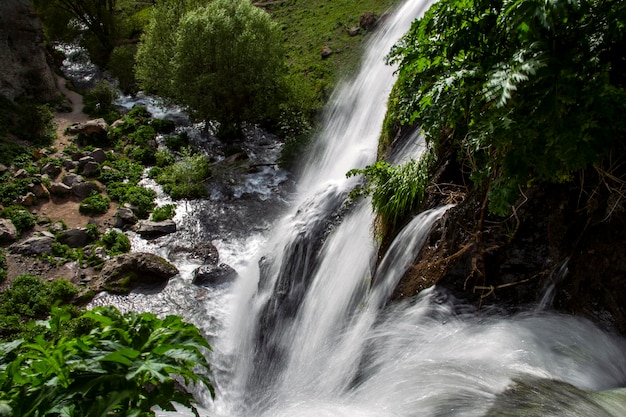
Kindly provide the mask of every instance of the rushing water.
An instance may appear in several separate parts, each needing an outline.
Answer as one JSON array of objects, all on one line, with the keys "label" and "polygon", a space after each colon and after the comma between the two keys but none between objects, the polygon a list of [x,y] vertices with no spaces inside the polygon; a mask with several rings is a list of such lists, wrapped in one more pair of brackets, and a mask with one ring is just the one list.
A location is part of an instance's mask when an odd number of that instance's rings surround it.
[{"label": "rushing water", "polygon": [[[130,309],[148,309],[161,313],[181,314],[205,330],[213,346],[214,382],[217,392],[216,399],[204,398],[204,415],[215,417],[365,417],[462,416],[626,416],[626,344],[623,339],[602,331],[588,321],[535,308],[515,315],[497,311],[477,311],[435,287],[405,302],[389,304],[386,299],[425,241],[430,227],[449,207],[443,207],[420,214],[402,230],[380,263],[376,263],[377,245],[372,233],[373,216],[368,202],[347,203],[347,194],[357,180],[344,178],[347,171],[373,162],[385,111],[387,97],[393,83],[393,69],[384,64],[384,55],[429,4],[421,0],[409,0],[386,20],[370,44],[361,69],[352,82],[343,84],[334,96],[316,144],[306,160],[288,210],[278,220],[261,215],[285,204],[272,198],[280,179],[264,193],[252,177],[245,183],[260,204],[241,211],[238,218],[249,217],[244,233],[231,234],[229,217],[215,218],[214,212],[230,207],[217,201],[189,202],[180,207],[176,219],[180,230],[172,239],[146,242],[134,237],[133,248],[169,256],[182,271],[161,294],[135,293],[128,297],[99,299]],[[189,283],[194,260],[173,256],[169,246],[203,239],[214,240],[224,259],[238,270],[240,276],[233,285],[199,289]],[[395,162],[418,156],[422,148],[417,136],[393,157]],[[233,192],[228,203],[235,206],[245,193]],[[190,415],[186,410],[158,415]]]}]

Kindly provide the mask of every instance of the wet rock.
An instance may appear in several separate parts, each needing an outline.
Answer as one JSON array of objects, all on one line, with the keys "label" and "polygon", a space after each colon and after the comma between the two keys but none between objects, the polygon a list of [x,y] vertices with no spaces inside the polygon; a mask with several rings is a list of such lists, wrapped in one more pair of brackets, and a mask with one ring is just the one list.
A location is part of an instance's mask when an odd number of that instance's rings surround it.
[{"label": "wet rock", "polygon": [[35,236],[27,239],[23,241],[15,243],[9,247],[9,251],[12,253],[24,255],[35,256],[52,253],[52,245],[55,241],[54,237],[46,236]]},{"label": "wet rock", "polygon": [[116,256],[106,261],[98,277],[94,280],[93,284],[99,289],[104,289],[118,293],[127,293],[132,289],[142,284],[149,285],[166,285],[169,279],[179,273],[178,269],[163,258],[153,254],[148,253],[136,252]]},{"label": "wet rock", "polygon": [[168,234],[176,232],[176,223],[172,220],[164,220],[166,221],[157,222],[147,221],[141,222],[136,232],[141,236],[145,238],[154,238]]},{"label": "wet rock", "polygon": [[204,265],[197,268],[194,272],[193,284],[201,286],[207,286],[220,285],[232,282],[239,276],[233,268],[226,264],[223,263],[218,265]]},{"label": "wet rock", "polygon": [[191,252],[191,257],[202,260],[204,264],[213,265],[217,265],[219,261],[219,253],[216,247],[212,243],[208,242],[201,242],[194,247]]},{"label": "wet rock", "polygon": [[6,219],[0,218],[0,243],[10,242],[14,242],[17,238],[17,231],[14,225],[10,219]]},{"label": "wet rock", "polygon": [[105,120],[102,118],[97,119],[93,119],[83,123],[75,123],[71,125],[66,129],[66,133],[72,135],[85,135],[89,136],[94,135],[105,135],[108,133],[109,127]]},{"label": "wet rock", "polygon": [[91,240],[91,238],[86,228],[72,228],[74,229],[69,229],[59,232],[57,239],[62,243],[74,248],[83,247]]},{"label": "wet rock", "polygon": [[49,190],[52,195],[64,197],[70,195],[72,191],[72,188],[64,183],[57,182],[51,184]]}]

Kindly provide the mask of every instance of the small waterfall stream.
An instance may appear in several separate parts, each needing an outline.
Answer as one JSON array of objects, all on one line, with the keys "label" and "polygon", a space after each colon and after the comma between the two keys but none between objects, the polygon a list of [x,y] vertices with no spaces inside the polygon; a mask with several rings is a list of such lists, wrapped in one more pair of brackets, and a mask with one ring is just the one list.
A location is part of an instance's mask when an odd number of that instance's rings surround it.
[{"label": "small waterfall stream", "polygon": [[[431,226],[449,207],[443,207],[420,214],[403,229],[381,262],[376,264],[377,245],[372,232],[373,214],[367,201],[348,203],[347,194],[357,180],[345,178],[346,171],[374,162],[388,95],[394,82],[393,69],[384,64],[384,56],[415,19],[429,7],[428,0],[407,0],[379,29],[354,80],[341,86],[333,97],[323,127],[304,164],[290,208],[276,221],[262,221],[247,234],[217,238],[216,245],[240,274],[235,284],[200,290],[189,283],[194,264],[186,259],[173,259],[182,272],[162,293],[103,298],[100,302],[163,313],[180,314],[203,329],[212,342],[216,400],[204,399],[207,417],[345,417],[478,416],[626,416],[626,351],[626,342],[584,320],[537,309],[514,315],[496,311],[476,311],[438,288],[428,289],[413,299],[388,306],[388,296],[423,245]],[[181,241],[208,239],[205,223],[214,222],[213,211],[227,209],[215,202],[190,202],[189,208],[178,213],[181,230],[174,238]],[[418,156],[422,148],[417,138],[394,157],[395,161]],[[135,242],[141,249],[168,255],[165,243]],[[159,412],[159,416],[188,416],[186,409],[175,413]]]}]

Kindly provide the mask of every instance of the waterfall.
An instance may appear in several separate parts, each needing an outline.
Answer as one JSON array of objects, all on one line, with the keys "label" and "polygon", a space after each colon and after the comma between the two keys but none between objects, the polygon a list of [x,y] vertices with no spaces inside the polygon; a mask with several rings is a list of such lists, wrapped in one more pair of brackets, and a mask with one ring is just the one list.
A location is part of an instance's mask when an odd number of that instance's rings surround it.
[{"label": "waterfall", "polygon": [[[390,304],[387,297],[414,260],[435,221],[449,208],[443,207],[419,214],[403,228],[380,262],[376,262],[378,246],[372,232],[373,216],[369,201],[350,203],[347,197],[356,180],[344,177],[347,171],[374,162],[388,95],[394,82],[393,69],[383,64],[386,53],[431,2],[426,0],[409,0],[386,19],[368,46],[363,62],[354,79],[341,85],[331,99],[322,130],[302,165],[295,200],[286,214],[272,227],[263,249],[239,270],[240,276],[224,302],[231,309],[219,311],[226,317],[212,339],[216,400],[206,399],[208,417],[329,417],[494,416],[626,416],[626,342],[587,321],[538,309],[516,314],[494,311],[479,311],[455,299],[442,288],[433,287],[406,301]],[[393,163],[419,156],[422,148],[418,135],[393,156]]]},{"label": "waterfall", "polygon": [[[409,0],[386,21],[368,47],[363,63],[354,80],[343,84],[333,96],[323,126],[304,164],[298,183],[298,195],[291,210],[273,228],[259,261],[240,273],[227,332],[216,344],[217,358],[226,358],[229,370],[223,379],[216,381],[218,396],[211,409],[212,415],[228,417],[337,416],[363,417],[500,415],[498,410],[515,410],[519,404],[526,404],[531,415],[541,415],[541,407],[554,395],[544,394],[551,390],[573,397],[586,408],[573,406],[568,415],[584,409],[597,413],[580,415],[618,415],[626,410],[624,393],[618,389],[626,380],[625,341],[604,333],[583,320],[537,311],[525,315],[509,316],[494,312],[479,314],[436,287],[423,292],[416,299],[389,306],[386,300],[419,251],[433,223],[444,213],[448,206],[420,214],[401,231],[380,263],[375,262],[377,246],[371,230],[374,217],[367,201],[349,205],[346,195],[355,184],[345,173],[374,161],[389,92],[394,82],[393,69],[384,64],[384,55],[428,6],[429,1]],[[403,151],[393,156],[394,162],[418,156],[423,148],[415,137]],[[544,386],[543,397],[527,387]]]}]

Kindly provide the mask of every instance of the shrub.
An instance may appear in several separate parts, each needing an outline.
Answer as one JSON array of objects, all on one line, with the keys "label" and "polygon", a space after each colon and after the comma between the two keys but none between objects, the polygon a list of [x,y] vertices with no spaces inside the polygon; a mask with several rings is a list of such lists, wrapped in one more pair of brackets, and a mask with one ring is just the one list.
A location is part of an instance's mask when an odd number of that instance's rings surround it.
[{"label": "shrub", "polygon": [[2,210],[2,216],[11,220],[16,228],[19,235],[26,231],[34,227],[36,222],[36,217],[27,211],[24,207],[16,205],[12,205],[7,207]]},{"label": "shrub", "polygon": [[185,147],[189,146],[189,137],[187,132],[182,132],[175,136],[170,136],[166,137],[165,142],[166,146],[174,152],[178,152]]},{"label": "shrub", "polygon": [[106,251],[109,256],[115,256],[120,254],[129,252],[131,248],[130,240],[128,238],[125,234],[112,229],[103,235],[101,240],[104,247]]},{"label": "shrub", "polygon": [[110,204],[110,199],[102,194],[95,193],[82,200],[79,206],[79,212],[85,214],[91,215],[92,214],[103,214],[107,212],[109,208]]},{"label": "shrub", "polygon": [[85,93],[83,97],[84,106],[83,111],[93,117],[104,117],[110,123],[119,117],[119,113],[117,113],[113,103],[117,99],[119,95],[116,89],[106,80],[102,80],[96,84],[93,88]]},{"label": "shrub", "polygon": [[164,190],[174,199],[191,198],[198,198],[206,196],[206,188],[203,184],[210,175],[211,171],[209,161],[206,156],[200,154],[192,155],[188,154],[172,165],[164,168],[156,178],[157,182],[162,185]]},{"label": "shrub", "polygon": [[172,204],[168,204],[163,206],[155,208],[152,214],[152,220],[156,222],[172,219],[176,213],[176,205]]},{"label": "shrub", "polygon": [[150,122],[150,126],[158,133],[167,134],[172,133],[175,129],[175,122],[171,120],[161,119],[154,119]]},{"label": "shrub", "polygon": [[0,202],[4,205],[9,205],[19,197],[24,195],[28,192],[30,180],[28,179],[15,179],[7,172],[0,176]]},{"label": "shrub", "polygon": [[[49,320],[45,323],[49,336],[40,335],[27,345],[20,340],[0,345],[0,408],[9,415],[68,416],[154,416],[152,408],[157,406],[168,411],[175,411],[174,402],[190,407],[198,416],[192,393],[178,388],[179,383],[204,385],[213,395],[213,390],[207,375],[211,370],[204,354],[210,347],[197,328],[182,321],[181,317],[171,316],[161,319],[150,313],[121,313],[113,307],[98,307],[73,320],[67,309],[54,309]],[[68,329],[74,330],[73,334],[68,333]]]}]

